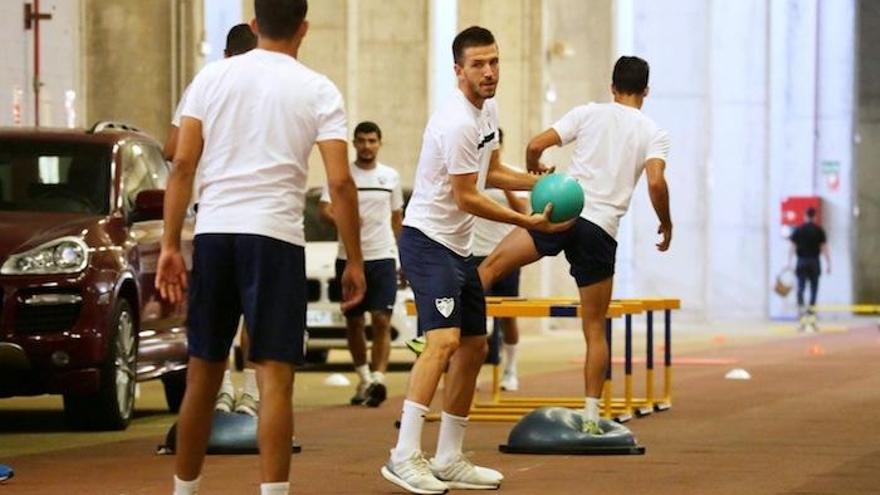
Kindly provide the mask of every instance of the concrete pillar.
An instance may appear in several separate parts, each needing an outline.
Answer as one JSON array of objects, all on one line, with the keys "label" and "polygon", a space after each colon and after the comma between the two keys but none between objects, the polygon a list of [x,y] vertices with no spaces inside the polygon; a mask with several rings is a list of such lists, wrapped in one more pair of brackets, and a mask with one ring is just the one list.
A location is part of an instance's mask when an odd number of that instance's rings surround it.
[{"label": "concrete pillar", "polygon": [[162,141],[166,135],[172,112],[183,86],[191,79],[201,62],[198,49],[202,36],[202,0],[188,0],[133,2],[118,2],[114,0],[83,0],[85,4],[83,55],[85,63],[86,121],[90,124],[99,120],[117,120],[134,124]]},{"label": "concrete pillar", "polygon": [[[396,168],[401,174],[404,184],[412,184],[428,108],[427,58],[415,55],[428,53],[428,0],[411,1],[355,0],[328,0],[309,4],[310,29],[299,56],[306,65],[328,76],[339,88],[345,98],[350,130],[361,120],[373,120],[382,127],[384,145],[380,155],[381,160]],[[318,185],[324,181],[323,165],[314,152],[310,164],[309,184]]]},{"label": "concrete pillar", "polygon": [[880,5],[870,0],[859,0],[858,5],[858,79],[857,84],[859,101],[858,106],[858,128],[856,154],[858,169],[854,174],[856,179],[857,253],[855,268],[855,302],[880,302],[880,262],[877,257],[880,252],[880,232],[877,227],[880,223],[880,201],[877,196],[880,189],[880,106],[880,60],[876,55],[880,40]]},{"label": "concrete pillar", "polygon": [[[770,4],[770,59],[769,76],[770,104],[769,203],[769,267],[767,285],[771,284],[776,274],[786,263],[790,244],[781,229],[780,202],[788,196],[815,195],[822,197],[823,219],[832,252],[833,273],[821,278],[819,301],[826,304],[846,304],[852,302],[854,246],[853,196],[853,90],[854,86],[855,18],[854,2],[850,0],[835,3],[834,8],[814,0],[792,0]],[[781,299],[772,295],[769,300],[770,317],[791,317],[796,311],[794,298]],[[836,182],[831,182],[832,174],[837,176]]]},{"label": "concrete pillar", "polygon": [[619,19],[619,23],[630,24],[634,37],[633,54],[646,59],[650,65],[650,92],[642,111],[670,133],[672,145],[667,164],[667,178],[670,188],[671,210],[674,227],[672,246],[667,253],[658,253],[656,246],[658,220],[650,203],[643,179],[635,191],[630,210],[622,225],[619,238],[618,279],[629,283],[619,286],[618,295],[647,296],[658,295],[681,298],[686,312],[698,317],[704,317],[709,297],[710,263],[709,244],[706,235],[710,222],[708,175],[712,119],[708,110],[710,83],[710,5],[701,0],[635,0],[630,11],[635,20]]}]

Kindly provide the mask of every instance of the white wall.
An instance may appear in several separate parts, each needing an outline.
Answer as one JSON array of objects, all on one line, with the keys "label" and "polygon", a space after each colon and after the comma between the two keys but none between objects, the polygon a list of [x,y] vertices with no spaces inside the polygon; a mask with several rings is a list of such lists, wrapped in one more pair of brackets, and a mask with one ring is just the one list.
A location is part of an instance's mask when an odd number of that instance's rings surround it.
[{"label": "white wall", "polygon": [[[42,125],[65,126],[67,122],[65,107],[65,91],[72,90],[76,92],[77,100],[75,110],[77,114],[77,125],[83,125],[83,95],[80,68],[80,0],[42,0],[41,11],[52,15],[52,20],[41,21],[41,79],[42,83],[40,120]],[[15,89],[21,90],[21,125],[34,125],[33,64],[34,30],[25,30],[23,20],[24,2],[2,1],[0,5],[0,45],[5,53],[0,58],[0,125],[13,125],[13,103]]]}]

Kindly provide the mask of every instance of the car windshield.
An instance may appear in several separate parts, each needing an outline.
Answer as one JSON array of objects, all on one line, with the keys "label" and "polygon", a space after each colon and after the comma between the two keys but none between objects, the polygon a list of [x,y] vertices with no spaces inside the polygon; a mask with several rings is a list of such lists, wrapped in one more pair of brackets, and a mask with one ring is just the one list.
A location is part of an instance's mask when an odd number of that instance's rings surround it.
[{"label": "car windshield", "polygon": [[[336,229],[328,223],[322,220],[320,216],[319,203],[322,190],[319,186],[308,190],[306,194],[306,203],[304,215],[304,226],[306,242],[335,242],[337,239]],[[404,208],[408,202],[412,191],[405,187],[402,192],[404,201]]]},{"label": "car windshield", "polygon": [[63,143],[34,140],[5,140],[0,141],[0,211],[26,211],[106,214],[109,210],[110,174],[112,150],[108,145],[87,143]]}]

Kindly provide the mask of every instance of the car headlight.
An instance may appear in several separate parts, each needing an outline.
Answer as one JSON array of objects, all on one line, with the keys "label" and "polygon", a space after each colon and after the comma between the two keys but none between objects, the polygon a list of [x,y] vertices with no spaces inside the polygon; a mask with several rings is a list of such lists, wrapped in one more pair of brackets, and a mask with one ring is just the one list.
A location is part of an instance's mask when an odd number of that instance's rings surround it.
[{"label": "car headlight", "polygon": [[10,256],[0,269],[0,274],[7,275],[52,274],[75,273],[83,270],[88,264],[89,249],[83,240],[77,237],[63,237],[46,243],[26,252]]}]

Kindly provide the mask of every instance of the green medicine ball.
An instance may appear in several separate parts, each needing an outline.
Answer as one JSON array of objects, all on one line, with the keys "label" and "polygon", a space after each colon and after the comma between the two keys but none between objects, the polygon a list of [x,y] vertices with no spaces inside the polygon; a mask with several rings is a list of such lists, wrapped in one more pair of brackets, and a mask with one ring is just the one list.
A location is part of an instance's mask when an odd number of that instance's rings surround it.
[{"label": "green medicine ball", "polygon": [[553,203],[553,208],[550,217],[551,221],[555,223],[567,221],[579,216],[584,206],[584,196],[582,188],[577,180],[562,173],[553,173],[542,177],[535,185],[530,196],[532,209],[536,213],[542,213],[548,203]]}]

